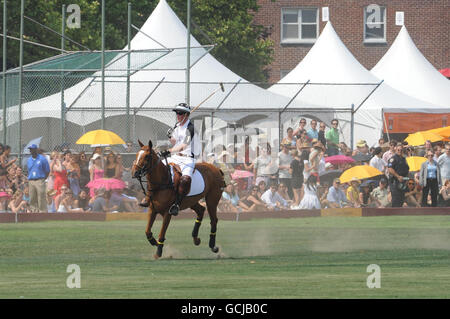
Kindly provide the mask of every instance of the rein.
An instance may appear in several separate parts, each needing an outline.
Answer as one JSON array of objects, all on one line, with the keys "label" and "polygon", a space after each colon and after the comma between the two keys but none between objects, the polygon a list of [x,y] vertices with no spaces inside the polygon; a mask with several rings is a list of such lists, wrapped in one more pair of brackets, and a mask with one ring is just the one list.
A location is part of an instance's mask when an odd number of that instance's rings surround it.
[{"label": "rein", "polygon": [[[174,187],[173,181],[171,177],[170,167],[169,166],[166,155],[163,156],[166,162],[167,171],[169,180],[168,183],[162,183],[154,182],[149,179],[147,181],[143,181],[142,176],[145,175],[149,175],[153,168],[153,161],[151,160],[146,162],[143,167],[136,165],[140,171],[137,178],[144,193],[144,195],[147,195],[145,188],[143,184],[144,182],[148,184],[148,190],[150,193],[154,193],[157,191],[167,189],[173,189]],[[157,166],[161,161],[161,157],[157,156],[158,160],[156,164]],[[150,188],[153,185],[160,187],[154,188]],[[152,197],[150,194],[150,200]],[[153,206],[153,201],[152,204]]]}]

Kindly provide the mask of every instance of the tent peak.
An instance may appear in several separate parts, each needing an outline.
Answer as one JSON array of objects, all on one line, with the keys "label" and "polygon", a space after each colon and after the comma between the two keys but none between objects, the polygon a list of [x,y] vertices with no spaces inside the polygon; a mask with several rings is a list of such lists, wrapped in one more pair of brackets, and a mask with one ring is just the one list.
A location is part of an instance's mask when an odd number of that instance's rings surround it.
[{"label": "tent peak", "polygon": [[446,107],[450,107],[450,83],[425,57],[415,44],[407,30],[407,28],[403,25],[396,38],[388,50],[385,54],[372,69],[370,72],[379,78],[383,78],[390,86],[417,99],[440,106]]}]

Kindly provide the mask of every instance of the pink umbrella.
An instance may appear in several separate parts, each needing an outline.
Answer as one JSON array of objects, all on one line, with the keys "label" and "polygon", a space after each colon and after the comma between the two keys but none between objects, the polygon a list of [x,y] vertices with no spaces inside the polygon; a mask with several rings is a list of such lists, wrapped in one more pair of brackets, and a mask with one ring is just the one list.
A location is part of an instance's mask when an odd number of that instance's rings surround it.
[{"label": "pink umbrella", "polygon": [[351,163],[355,162],[356,161],[352,158],[344,155],[333,155],[335,156],[325,157],[325,161],[326,163],[330,163],[334,165],[337,165]]},{"label": "pink umbrella", "polygon": [[249,172],[250,171],[240,170],[235,170],[233,174],[232,175],[232,179],[236,179],[243,178],[253,177],[253,173]]}]

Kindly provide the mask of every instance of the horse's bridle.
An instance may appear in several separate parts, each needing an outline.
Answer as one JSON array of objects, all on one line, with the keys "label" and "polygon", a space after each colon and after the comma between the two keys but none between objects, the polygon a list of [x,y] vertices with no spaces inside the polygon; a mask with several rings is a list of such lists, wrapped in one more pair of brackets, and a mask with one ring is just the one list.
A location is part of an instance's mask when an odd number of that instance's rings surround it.
[{"label": "horse's bridle", "polygon": [[[142,180],[142,176],[147,174],[148,171],[151,171],[152,161],[150,161],[150,169],[148,169],[148,164],[143,166],[143,167],[138,165],[137,162],[135,165],[137,169],[136,170],[133,175],[132,178],[137,178],[139,182],[145,196],[147,195],[145,189],[143,185],[144,182],[148,182]],[[144,156],[144,160],[145,162],[145,158]]]},{"label": "horse's bridle", "polygon": [[[174,185],[171,177],[170,168],[168,164],[166,155],[162,155],[166,161],[168,172],[168,179],[169,179],[168,183],[161,183],[153,182],[149,180],[143,182],[142,176],[146,175],[153,170],[153,159],[151,157],[151,153],[145,155],[144,160],[145,165],[141,166],[136,163],[135,165],[137,169],[133,177],[137,178],[144,193],[144,195],[148,195],[147,194],[143,185],[144,182],[148,183],[151,187],[152,184],[160,187],[148,189],[150,193],[153,192],[164,189],[169,189],[174,187]],[[156,166],[161,160],[160,156],[156,155],[158,160]],[[149,161],[146,161],[147,156],[151,158]]]}]

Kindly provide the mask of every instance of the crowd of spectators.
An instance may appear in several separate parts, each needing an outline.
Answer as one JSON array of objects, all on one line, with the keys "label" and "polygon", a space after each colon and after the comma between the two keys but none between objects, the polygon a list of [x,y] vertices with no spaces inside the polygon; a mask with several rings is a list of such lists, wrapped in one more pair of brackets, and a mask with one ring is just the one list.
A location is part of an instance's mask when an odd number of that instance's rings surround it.
[{"label": "crowd of spectators", "polygon": [[[236,145],[219,146],[206,160],[221,168],[225,175],[226,186],[218,207],[219,211],[240,212],[269,210],[339,208],[344,207],[392,207],[392,194],[388,164],[395,154],[400,143],[404,157],[417,156],[426,158],[419,170],[411,171],[404,193],[404,207],[422,207],[433,206],[450,207],[450,143],[427,141],[423,147],[413,147],[404,142],[380,139],[377,146],[370,148],[364,140],[357,141],[354,151],[339,139],[338,120],[334,118],[328,131],[325,123],[311,120],[308,127],[306,119],[302,118],[297,128],[288,128],[278,151],[269,143],[258,145],[254,151],[247,142],[243,147],[244,160],[239,160]],[[144,196],[138,185],[131,179],[131,167],[125,167],[120,154],[115,152],[109,147],[97,147],[90,153],[59,149],[46,154],[34,144],[30,148],[31,155],[23,166],[13,157],[9,146],[0,144],[0,212],[58,212],[62,213],[79,212],[138,212],[144,210],[138,204]],[[355,165],[371,165],[384,174],[364,181],[357,178],[342,184],[339,178],[342,172]],[[343,155],[354,158],[353,162],[332,164],[325,159],[335,155]],[[248,173],[234,178],[231,176],[237,171]],[[253,160],[250,154],[256,154]],[[130,145],[126,151],[131,152]]]},{"label": "crowd of spectators", "polygon": [[31,154],[23,168],[18,161],[10,156],[11,146],[0,144],[0,212],[26,213],[43,212],[53,213],[90,212],[139,212],[144,210],[138,205],[143,196],[137,185],[131,179],[131,167],[125,167],[120,153],[115,153],[110,147],[97,147],[90,155],[83,151],[75,152],[68,149],[62,149],[46,154],[35,145],[31,145],[29,149]]},{"label": "crowd of spectators", "polygon": [[[450,206],[450,144],[445,142],[432,143],[428,141],[422,147],[413,147],[404,141],[399,141],[379,139],[378,145],[371,147],[363,140],[358,140],[354,151],[339,139],[338,119],[333,119],[328,130],[326,124],[312,119],[308,125],[306,118],[301,118],[297,128],[289,127],[280,144],[280,150],[274,155],[275,150],[269,143],[256,146],[255,157],[252,161],[249,155],[251,146],[247,143],[240,152],[246,154],[243,162],[236,161],[238,151],[234,145],[222,146],[215,152],[218,156],[210,153],[209,161],[222,169],[225,173],[227,187],[224,191],[219,207],[221,211],[241,212],[261,210],[312,209],[350,207],[392,207],[391,183],[393,178],[389,173],[388,162],[396,153],[395,149],[400,143],[404,157],[417,156],[426,158],[420,169],[415,171],[410,170],[405,192],[403,207],[423,207]],[[356,165],[370,165],[381,171],[382,175],[363,180],[354,177],[350,182],[341,183],[339,177],[343,171]],[[327,162],[326,158],[335,155],[342,155],[353,158],[354,162],[333,164]],[[232,175],[238,170],[243,170],[252,173],[250,177],[232,179]]]}]

